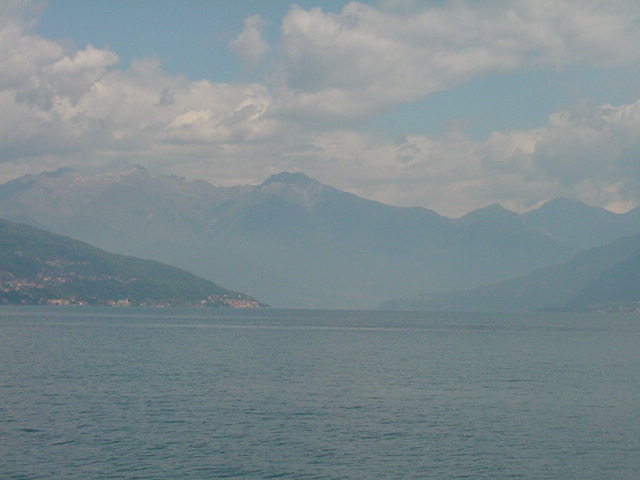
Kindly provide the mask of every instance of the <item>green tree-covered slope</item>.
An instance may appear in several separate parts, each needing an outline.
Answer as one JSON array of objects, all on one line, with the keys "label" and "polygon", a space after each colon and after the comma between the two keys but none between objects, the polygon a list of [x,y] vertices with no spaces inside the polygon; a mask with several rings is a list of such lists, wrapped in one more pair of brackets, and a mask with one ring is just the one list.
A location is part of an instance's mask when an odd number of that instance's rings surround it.
[{"label": "green tree-covered slope", "polygon": [[107,305],[111,304],[148,305],[203,305],[241,307],[255,307],[264,306],[247,295],[227,290],[214,283],[177,268],[152,261],[108,253],[83,242],[18,223],[0,220],[0,304],[84,304]]}]

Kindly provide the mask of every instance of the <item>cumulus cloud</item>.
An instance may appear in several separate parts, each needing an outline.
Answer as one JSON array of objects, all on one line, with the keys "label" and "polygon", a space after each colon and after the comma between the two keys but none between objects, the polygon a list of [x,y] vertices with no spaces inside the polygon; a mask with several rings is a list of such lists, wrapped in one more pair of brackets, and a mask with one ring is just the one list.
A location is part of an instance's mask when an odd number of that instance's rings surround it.
[{"label": "cumulus cloud", "polygon": [[30,4],[26,2],[11,1],[0,8],[0,66],[0,88],[18,88],[31,77],[38,74],[41,67],[50,63],[61,57],[63,51],[60,45],[37,36],[30,33],[34,22],[26,12],[31,12]]},{"label": "cumulus cloud", "polygon": [[[260,142],[274,135],[279,123],[267,115],[272,95],[264,85],[215,83],[207,80],[191,81],[184,77],[167,74],[157,61],[143,59],[134,62],[127,69],[116,68],[119,61],[117,53],[111,50],[90,45],[80,49],[65,49],[59,42],[41,37],[34,32],[35,23],[21,14],[30,4],[21,1],[6,8],[0,18],[0,139],[3,154],[0,161],[15,162],[21,159],[32,164],[34,169],[50,163],[53,155],[62,164],[81,162],[87,165],[109,164],[120,161],[142,163],[180,158],[180,149],[201,161],[205,157],[214,158],[233,144],[242,150],[242,145]],[[248,26],[257,27],[256,19],[249,19]]]},{"label": "cumulus cloud", "polygon": [[387,110],[400,103],[413,101],[492,72],[507,72],[526,65],[564,65],[571,64],[607,66],[640,64],[640,31],[637,27],[640,7],[631,2],[578,2],[562,1],[546,2],[521,0],[513,2],[452,2],[440,7],[426,7],[419,2],[378,8],[355,2],[347,4],[340,13],[327,13],[318,8],[307,10],[294,6],[282,22],[282,48],[285,60],[283,87],[289,95],[283,96],[281,107],[284,113],[302,118],[318,117],[331,122],[360,120]]},{"label": "cumulus cloud", "polygon": [[248,67],[255,68],[260,62],[264,56],[269,50],[269,45],[263,37],[262,32],[266,22],[258,15],[253,15],[248,17],[244,21],[244,30],[234,39],[229,44],[232,50],[239,55]]}]

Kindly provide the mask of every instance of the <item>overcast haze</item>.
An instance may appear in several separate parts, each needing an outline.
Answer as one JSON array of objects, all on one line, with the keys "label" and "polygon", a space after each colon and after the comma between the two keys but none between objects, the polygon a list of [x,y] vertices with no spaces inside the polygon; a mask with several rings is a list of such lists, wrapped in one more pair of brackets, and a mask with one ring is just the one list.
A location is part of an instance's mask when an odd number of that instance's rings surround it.
[{"label": "overcast haze", "polygon": [[640,201],[640,4],[636,1],[458,1],[284,2],[252,1],[240,2],[64,1],[36,2],[8,0],[0,5],[0,181],[65,166],[90,171],[140,164],[158,173],[174,173],[223,185],[261,182],[269,175],[283,170],[300,171],[338,188],[390,204],[424,206],[453,217],[495,202],[516,210],[524,210],[555,196],[568,196],[617,211],[626,211]]}]

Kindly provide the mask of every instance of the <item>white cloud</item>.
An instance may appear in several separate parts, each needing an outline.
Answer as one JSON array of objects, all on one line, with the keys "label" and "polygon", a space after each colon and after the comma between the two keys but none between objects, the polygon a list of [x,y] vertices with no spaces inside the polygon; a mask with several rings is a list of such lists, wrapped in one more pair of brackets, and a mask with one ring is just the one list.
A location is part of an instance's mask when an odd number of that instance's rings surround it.
[{"label": "white cloud", "polygon": [[567,188],[581,191],[583,197],[588,196],[590,200],[601,204],[640,200],[640,100],[632,104],[617,106],[605,105],[595,108],[586,108],[572,112],[559,112],[552,116],[532,155],[535,167]]},{"label": "white cloud", "polygon": [[32,104],[43,110],[49,110],[58,102],[67,102],[75,103],[83,96],[107,73],[108,69],[118,63],[118,57],[114,52],[104,49],[97,49],[90,45],[83,50],[76,52],[72,57],[63,55],[51,62],[41,62],[38,72],[30,76],[16,89],[18,101]]},{"label": "white cloud", "polygon": [[24,19],[21,14],[22,10],[18,6],[24,2],[9,2],[8,6],[4,4],[0,10],[0,66],[0,88],[18,88],[31,77],[38,74],[41,67],[54,61],[63,55],[63,50],[60,45],[37,36],[31,33],[32,23]]},{"label": "white cloud", "polygon": [[529,0],[510,2],[452,2],[440,7],[426,7],[418,2],[415,6],[404,4],[396,8],[378,8],[356,2],[348,3],[340,13],[327,13],[318,8],[307,10],[294,6],[282,22],[282,48],[284,55],[282,112],[300,119],[313,118],[333,122],[360,120],[390,109],[400,103],[413,101],[492,72],[507,72],[526,65],[640,65],[640,31],[637,27],[640,16],[640,6],[631,2],[582,2]]},{"label": "white cloud", "polygon": [[[179,158],[187,163],[180,150],[201,160],[206,155],[212,157],[229,150],[229,145],[235,145],[238,151],[245,145],[271,138],[279,128],[277,120],[267,115],[272,95],[265,86],[258,84],[234,84],[216,83],[205,80],[191,81],[184,77],[167,74],[156,60],[138,60],[125,70],[116,68],[118,57],[116,53],[106,48],[87,47],[68,51],[55,41],[46,39],[34,33],[32,23],[19,14],[23,5],[17,5],[11,14],[0,15],[0,138],[3,153],[0,162],[12,162],[19,158],[31,163],[35,169],[50,162],[52,156],[57,156],[62,164],[100,165],[116,162],[157,162],[161,164],[171,156],[174,162]],[[256,19],[249,19],[247,24],[257,26]],[[200,145],[189,149],[188,144]]]},{"label": "white cloud", "polygon": [[264,56],[270,49],[269,45],[263,37],[262,32],[266,22],[258,15],[253,15],[248,17],[244,21],[244,30],[234,39],[229,44],[232,50],[241,57],[247,66],[254,68],[258,65]]}]

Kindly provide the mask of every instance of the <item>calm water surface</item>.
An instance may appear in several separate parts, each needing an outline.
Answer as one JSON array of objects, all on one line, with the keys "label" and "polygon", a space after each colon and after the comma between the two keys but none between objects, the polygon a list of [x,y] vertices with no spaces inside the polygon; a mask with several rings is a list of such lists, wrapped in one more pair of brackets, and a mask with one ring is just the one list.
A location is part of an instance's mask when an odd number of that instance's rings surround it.
[{"label": "calm water surface", "polygon": [[524,479],[637,480],[640,476],[640,317],[575,314],[495,315],[268,310],[264,311],[2,307],[0,311],[0,479],[414,479]]}]

